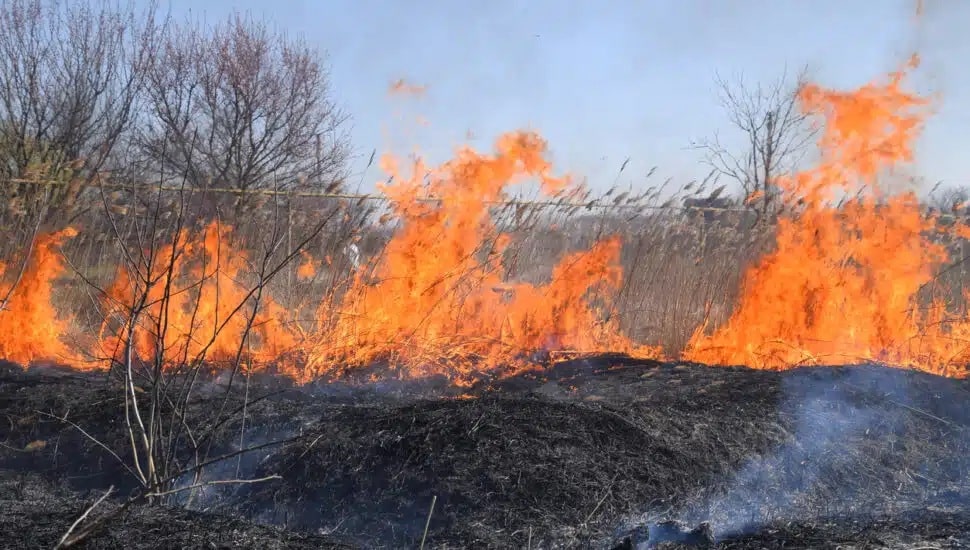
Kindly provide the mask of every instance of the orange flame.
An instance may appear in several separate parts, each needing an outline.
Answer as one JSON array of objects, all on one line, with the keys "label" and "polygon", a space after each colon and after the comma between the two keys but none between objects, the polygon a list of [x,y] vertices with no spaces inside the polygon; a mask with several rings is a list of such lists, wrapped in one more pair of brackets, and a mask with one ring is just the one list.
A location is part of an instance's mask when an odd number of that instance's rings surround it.
[{"label": "orange flame", "polygon": [[317,274],[318,270],[317,263],[312,256],[305,250],[300,250],[301,262],[297,270],[297,277],[302,280],[312,279]]},{"label": "orange flame", "polygon": [[[65,268],[58,248],[78,232],[71,227],[58,232],[38,236],[32,252],[18,284],[13,288],[14,282],[0,283],[0,299],[9,295],[9,299],[0,315],[0,358],[26,365],[45,360],[74,363],[79,366],[83,365],[78,354],[67,346],[61,339],[72,325],[72,319],[61,317],[53,305],[52,295],[54,283],[63,273]],[[5,266],[0,265],[0,277],[4,276]]]},{"label": "orange flame", "polygon": [[142,269],[121,268],[106,293],[113,308],[102,327],[101,347],[114,357],[123,352],[128,330],[133,323],[135,328],[130,338],[135,356],[145,360],[160,358],[166,363],[181,363],[204,359],[219,361],[232,360],[241,354],[262,361],[269,361],[296,347],[298,338],[283,325],[283,309],[267,295],[261,295],[257,314],[253,316],[254,285],[244,284],[250,271],[247,253],[230,247],[231,228],[212,223],[202,231],[201,239],[187,239],[187,231],[182,231],[172,243],[160,248]]},{"label": "orange flame", "polygon": [[[689,359],[706,363],[739,364],[776,369],[797,365],[876,360],[948,375],[966,374],[970,352],[970,323],[948,319],[943,301],[936,300],[926,308],[919,308],[918,295],[948,258],[945,246],[933,237],[943,231],[936,217],[924,215],[913,193],[890,194],[880,186],[878,176],[897,164],[912,160],[912,145],[926,115],[926,101],[901,89],[905,71],[899,71],[883,85],[870,84],[848,94],[808,85],[799,92],[803,108],[824,113],[826,125],[819,143],[823,160],[816,168],[778,182],[790,204],[803,201],[798,213],[781,220],[777,229],[776,249],[748,271],[740,304],[728,322],[710,335],[698,328],[684,355]],[[841,207],[831,205],[840,191],[861,193]]]},{"label": "orange flame", "polygon": [[[459,382],[473,379],[476,371],[507,367],[507,373],[531,364],[525,354],[540,351],[625,351],[643,356],[657,356],[660,350],[636,346],[619,332],[617,318],[609,316],[611,301],[623,277],[618,261],[622,243],[617,237],[604,240],[588,251],[569,254],[552,272],[551,281],[543,287],[503,280],[503,260],[510,238],[497,232],[489,212],[490,205],[502,198],[506,186],[524,178],[538,178],[546,194],[564,190],[569,181],[551,176],[551,166],[544,158],[545,142],[533,133],[517,133],[501,137],[496,156],[485,156],[465,148],[456,159],[431,172],[428,183],[421,179],[426,170],[419,161],[411,178],[403,177],[390,157],[381,162],[401,182],[382,189],[394,202],[393,214],[404,222],[372,270],[360,269],[340,301],[323,300],[318,310],[320,331],[301,347],[307,364],[286,363],[276,367],[302,382],[340,368],[366,365],[383,360],[392,362],[406,377],[445,373]],[[135,277],[129,267],[122,268],[107,291],[115,311],[103,325],[101,343],[116,358],[122,351],[126,328],[134,321],[133,352],[143,360],[160,357],[167,363],[185,363],[203,355],[210,360],[233,360],[246,334],[256,333],[244,354],[266,364],[286,352],[301,348],[300,337],[283,323],[287,315],[277,303],[264,296],[254,323],[249,322],[246,278],[248,259],[244,253],[228,254],[231,231],[213,224],[206,228],[202,239],[187,239],[183,233],[153,256],[151,265]],[[296,272],[300,278],[312,278],[318,267],[306,251]]]},{"label": "orange flame", "polygon": [[507,366],[509,373],[527,364],[519,355],[539,350],[620,350],[652,355],[658,350],[636,347],[618,331],[616,320],[607,316],[610,295],[616,292],[623,274],[618,264],[621,243],[616,237],[596,244],[590,251],[569,255],[555,268],[550,283],[540,286],[504,281],[502,259],[510,238],[497,232],[489,214],[489,204],[501,199],[507,186],[525,178],[537,178],[544,193],[551,194],[565,189],[569,181],[551,176],[551,166],[543,156],[547,144],[534,133],[510,133],[499,138],[495,156],[485,156],[467,148],[459,151],[455,159],[432,171],[417,161],[412,176],[403,176],[392,158],[381,161],[398,183],[382,189],[393,201],[394,213],[402,219],[402,225],[371,272],[359,272],[345,301],[333,311],[327,306],[318,313],[323,330],[311,350],[309,368],[314,375],[345,365],[367,364],[383,359],[406,366],[407,375],[447,373],[459,380],[474,376],[475,371]]},{"label": "orange flame", "polygon": [[[544,141],[535,133],[521,132],[501,136],[492,155],[461,148],[453,160],[431,170],[418,160],[408,176],[390,156],[381,160],[395,184],[382,186],[400,226],[381,256],[356,268],[348,289],[319,299],[316,330],[306,336],[292,321],[293,315],[257,287],[251,259],[232,244],[232,230],[213,223],[197,234],[184,229],[140,266],[123,266],[106,292],[107,317],[100,330],[100,354],[117,359],[130,334],[134,356],[173,365],[200,359],[233,361],[241,356],[305,381],[343,369],[385,362],[406,376],[446,375],[461,385],[485,373],[510,374],[535,364],[534,354],[612,351],[659,359],[662,350],[638,345],[622,334],[612,303],[623,280],[620,238],[611,237],[562,258],[546,284],[532,285],[504,277],[512,238],[498,231],[490,210],[511,185],[534,180],[545,194],[559,196],[574,189],[568,179],[553,176]],[[882,175],[913,159],[913,144],[928,113],[929,101],[903,89],[903,78],[917,63],[917,58],[887,80],[846,93],[806,84],[798,95],[803,110],[824,115],[820,165],[777,183],[788,206],[777,227],[775,249],[747,271],[741,298],[731,319],[713,331],[698,327],[682,356],[693,361],[780,369],[798,365],[875,360],[950,376],[967,376],[970,362],[970,320],[940,295],[930,295],[936,275],[949,259],[944,238],[970,238],[970,228],[962,224],[944,225],[938,215],[924,213],[914,193],[893,192],[880,184]],[[0,357],[24,364],[55,358],[85,365],[59,338],[71,326],[71,319],[60,317],[52,304],[53,285],[64,269],[56,248],[77,232],[69,229],[40,237],[0,319]],[[331,258],[316,260],[304,251],[295,273],[300,280],[315,279],[317,270],[333,267]],[[302,362],[280,362],[289,356],[301,356]]]},{"label": "orange flame", "polygon": [[399,94],[402,95],[421,96],[426,92],[427,86],[415,84],[407,81],[402,78],[391,83],[388,89],[390,95],[395,95]]}]

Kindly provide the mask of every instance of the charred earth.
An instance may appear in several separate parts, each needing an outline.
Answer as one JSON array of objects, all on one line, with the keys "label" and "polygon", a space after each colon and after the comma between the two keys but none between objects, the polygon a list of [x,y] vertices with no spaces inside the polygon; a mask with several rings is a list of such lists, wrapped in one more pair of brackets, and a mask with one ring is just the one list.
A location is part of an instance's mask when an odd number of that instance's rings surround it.
[{"label": "charred earth", "polygon": [[[244,445],[260,448],[209,470],[212,478],[282,476],[266,483],[219,487],[189,501],[131,508],[84,544],[90,548],[140,547],[377,548],[418,547],[430,512],[426,548],[522,548],[969,548],[970,534],[970,382],[874,365],[806,368],[780,372],[674,363],[639,362],[621,357],[603,356],[558,364],[548,370],[458,389],[442,381],[366,383],[332,381],[299,387],[271,378],[250,380],[245,418],[221,427],[216,456]],[[24,369],[8,364],[0,369],[0,543],[9,548],[50,548],[79,515],[111,485],[122,496],[135,487],[122,466],[64,418],[127,458],[122,395],[108,376],[55,369]],[[203,420],[225,391],[216,377],[204,383],[189,407],[190,415]],[[236,405],[244,402],[243,389],[229,392]]]}]

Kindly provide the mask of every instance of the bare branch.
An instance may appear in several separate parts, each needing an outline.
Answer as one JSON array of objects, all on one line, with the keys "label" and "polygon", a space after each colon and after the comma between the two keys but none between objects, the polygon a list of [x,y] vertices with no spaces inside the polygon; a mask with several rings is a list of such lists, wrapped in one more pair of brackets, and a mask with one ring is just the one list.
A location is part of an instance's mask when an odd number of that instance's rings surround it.
[{"label": "bare branch", "polygon": [[796,169],[816,134],[816,129],[809,124],[810,113],[802,111],[798,103],[798,92],[805,80],[806,69],[802,69],[793,83],[787,73],[769,85],[749,85],[741,75],[733,82],[716,75],[719,101],[731,124],[740,135],[743,143],[736,149],[725,145],[718,135],[692,143],[693,147],[704,154],[704,161],[716,174],[737,182],[748,197],[756,198],[760,215],[770,215],[777,206],[778,198],[777,179]]},{"label": "bare branch", "polygon": [[114,486],[110,486],[108,490],[89,507],[85,510],[83,514],[74,521],[58,542],[54,549],[66,548],[71,546],[76,543],[79,539],[72,538],[71,535],[78,526],[81,523],[89,516],[91,512],[101,504],[106,498],[112,494],[114,490]]},{"label": "bare branch", "polygon": [[[45,201],[52,204],[45,221],[63,223],[77,207],[77,199],[108,163],[118,142],[131,126],[145,71],[146,60],[152,58],[159,26],[155,19],[155,5],[152,1],[143,14],[116,10],[107,3],[76,3],[59,0],[8,0],[0,4],[0,81],[0,182],[35,177],[66,183],[50,189]],[[45,186],[5,185],[9,199],[24,203],[27,210],[39,208],[37,194],[48,192]]]},{"label": "bare branch", "polygon": [[166,496],[190,490],[211,486],[233,484],[248,484],[259,483],[277,479],[282,479],[282,477],[276,474],[256,479],[238,479],[216,480],[207,481],[163,491],[158,491],[146,493],[146,497],[154,498]]}]

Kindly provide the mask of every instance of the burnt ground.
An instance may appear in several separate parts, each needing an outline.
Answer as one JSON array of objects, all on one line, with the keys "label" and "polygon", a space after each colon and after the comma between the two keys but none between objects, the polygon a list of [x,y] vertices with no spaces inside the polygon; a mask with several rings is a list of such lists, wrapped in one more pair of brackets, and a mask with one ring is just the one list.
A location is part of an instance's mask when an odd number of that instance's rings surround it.
[{"label": "burnt ground", "polygon": [[[880,366],[822,367],[773,372],[736,368],[642,362],[606,356],[557,365],[549,370],[457,390],[440,380],[370,384],[331,382],[295,388],[275,378],[252,379],[245,422],[239,419],[222,426],[214,456],[253,444],[261,448],[211,468],[213,478],[281,476],[279,480],[240,486],[222,486],[179,506],[136,506],[92,539],[87,547],[417,548],[434,498],[427,542],[428,548],[646,548],[650,525],[674,519],[689,527],[710,521],[717,548],[970,548],[970,382]],[[122,494],[135,488],[115,459],[61,419],[66,418],[127,458],[121,393],[104,375],[0,366],[0,542],[14,548],[50,547],[84,508],[112,484]],[[204,422],[223,390],[216,379],[204,382],[189,408],[191,421]],[[242,394],[232,393],[233,406],[242,403]],[[658,547],[686,547],[670,541]]]},{"label": "burnt ground", "polygon": [[[140,506],[134,508],[82,546],[93,549],[114,549],[197,548],[220,549],[250,548],[271,549],[348,550],[355,546],[341,544],[328,537],[257,525],[243,519],[220,515],[200,513],[177,508]],[[0,548],[51,548],[61,538],[73,521],[89,507],[93,499],[83,499],[66,485],[55,483],[35,474],[17,474],[7,471],[0,474]]]}]

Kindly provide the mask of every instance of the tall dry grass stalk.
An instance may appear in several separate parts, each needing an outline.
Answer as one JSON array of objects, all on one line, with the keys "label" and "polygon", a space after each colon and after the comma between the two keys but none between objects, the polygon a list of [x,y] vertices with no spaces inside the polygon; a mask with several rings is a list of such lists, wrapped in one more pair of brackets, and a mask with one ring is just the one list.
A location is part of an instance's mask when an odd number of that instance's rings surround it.
[{"label": "tall dry grass stalk", "polygon": [[[670,191],[664,186],[654,186],[631,198],[615,188],[597,196],[561,197],[550,202],[520,201],[493,207],[497,230],[513,237],[503,259],[506,281],[537,284],[548,280],[553,266],[566,254],[589,247],[595,241],[613,233],[622,236],[623,283],[609,315],[617,315],[624,331],[639,343],[662,346],[672,356],[682,349],[698,325],[716,326],[728,318],[737,299],[743,270],[772,246],[773,228],[760,222],[758,216],[730,204],[705,209],[703,199],[713,193],[707,181]],[[292,314],[288,321],[298,333],[308,334],[318,328],[320,304],[340,304],[356,272],[348,249],[352,244],[359,252],[360,269],[366,269],[379,259],[398,222],[381,217],[381,203],[364,199],[271,196],[254,204],[244,218],[199,206],[187,224],[198,229],[215,219],[233,227],[233,248],[256,253],[267,228],[278,223],[285,227],[277,254],[296,254],[283,273],[266,283],[266,293]],[[147,220],[153,220],[161,240],[177,216],[175,198],[161,192],[153,204],[135,199],[135,192],[114,191],[104,194],[105,208],[90,207],[75,223],[80,233],[63,248],[72,270],[57,284],[57,307],[75,318],[78,342],[85,343],[104,319],[98,300],[90,288],[105,288],[125,260],[125,247],[135,246]],[[965,241],[950,239],[951,265],[941,271],[926,295],[938,295],[941,289],[949,292],[954,303],[961,302],[970,271]],[[2,248],[8,267],[5,278],[12,278],[36,227],[34,218],[7,216],[2,219],[10,237]],[[321,229],[299,250],[296,238],[319,224]],[[206,192],[194,190],[187,200],[207,203]],[[960,205],[943,206],[961,216]],[[491,245],[487,241],[479,246],[483,255]],[[699,206],[684,209],[685,202]]]}]

